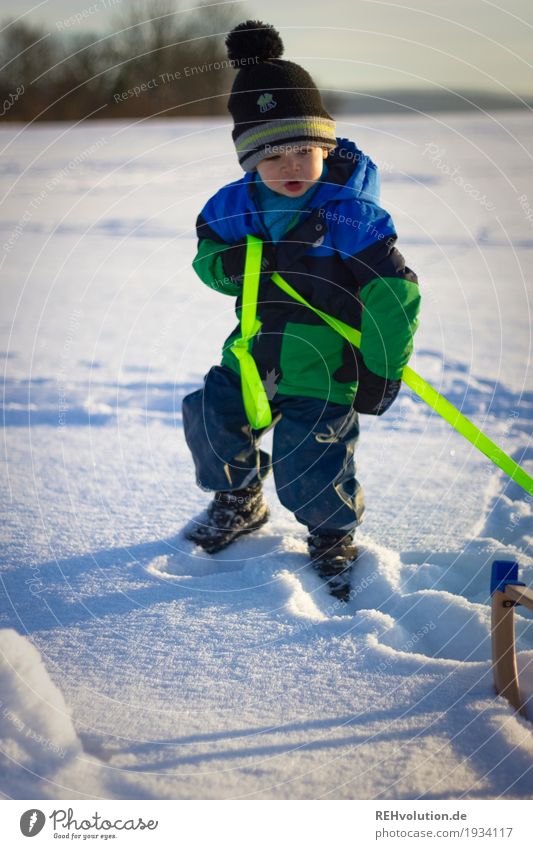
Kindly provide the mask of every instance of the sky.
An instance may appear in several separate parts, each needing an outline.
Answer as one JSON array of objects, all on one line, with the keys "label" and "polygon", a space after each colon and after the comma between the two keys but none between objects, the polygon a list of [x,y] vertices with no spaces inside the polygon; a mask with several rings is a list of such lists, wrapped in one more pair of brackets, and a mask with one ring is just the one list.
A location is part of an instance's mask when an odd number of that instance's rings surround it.
[{"label": "sky", "polygon": [[[320,85],[336,90],[363,91],[442,87],[454,90],[474,89],[529,97],[533,96],[533,3],[529,0],[405,0],[308,0],[304,3],[293,0],[270,0],[266,2],[231,0],[227,4],[242,12],[241,19],[258,18],[274,24],[281,34],[285,45],[285,57],[305,66]],[[109,29],[117,13],[128,5],[128,0],[42,0],[36,3],[25,0],[1,0],[1,18],[24,15],[25,20],[44,23],[53,33],[66,26],[70,32],[82,29],[103,32]],[[180,4],[184,15],[193,3],[186,0]],[[156,4],[146,0],[148,10]]]}]

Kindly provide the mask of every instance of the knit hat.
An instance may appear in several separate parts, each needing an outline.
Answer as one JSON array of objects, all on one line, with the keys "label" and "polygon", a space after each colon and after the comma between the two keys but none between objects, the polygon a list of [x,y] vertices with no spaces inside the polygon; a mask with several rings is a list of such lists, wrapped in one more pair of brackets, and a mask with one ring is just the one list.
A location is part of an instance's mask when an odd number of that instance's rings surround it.
[{"label": "knit hat", "polygon": [[311,76],[298,64],[281,59],[284,47],[279,33],[271,26],[258,21],[249,20],[235,27],[226,38],[228,56],[233,66],[239,68],[228,103],[228,108],[234,120],[233,138],[241,167],[248,172],[254,171],[261,160],[272,154],[271,148],[283,145],[312,144],[329,149],[337,147],[335,122],[325,109],[319,92]]}]

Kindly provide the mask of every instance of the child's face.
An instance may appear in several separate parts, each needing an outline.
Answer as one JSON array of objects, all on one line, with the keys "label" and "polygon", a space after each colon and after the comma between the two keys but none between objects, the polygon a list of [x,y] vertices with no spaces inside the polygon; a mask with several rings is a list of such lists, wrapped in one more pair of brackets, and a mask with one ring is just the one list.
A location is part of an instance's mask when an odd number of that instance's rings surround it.
[{"label": "child's face", "polygon": [[323,160],[328,156],[328,151],[319,147],[303,145],[275,147],[275,153],[261,160],[257,166],[257,170],[261,178],[268,188],[282,195],[290,197],[297,197],[304,194],[321,176],[323,168]]}]

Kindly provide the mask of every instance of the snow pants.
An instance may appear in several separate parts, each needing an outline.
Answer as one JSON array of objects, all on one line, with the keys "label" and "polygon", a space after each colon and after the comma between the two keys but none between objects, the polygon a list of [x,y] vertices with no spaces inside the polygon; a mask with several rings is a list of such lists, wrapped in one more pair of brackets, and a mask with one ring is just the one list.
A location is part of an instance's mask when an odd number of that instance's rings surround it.
[{"label": "snow pants", "polygon": [[[360,523],[364,509],[363,494],[355,475],[354,449],[359,435],[358,415],[350,406],[331,403],[320,399],[278,394],[271,401],[272,425],[260,430],[252,429],[246,418],[238,375],[226,366],[213,366],[206,376],[203,387],[184,397],[182,408],[185,439],[193,457],[197,483],[203,490],[224,491],[240,489],[263,481],[272,469],[277,493],[281,502],[311,532],[350,531]],[[272,457],[259,447],[261,436],[274,428]]]}]

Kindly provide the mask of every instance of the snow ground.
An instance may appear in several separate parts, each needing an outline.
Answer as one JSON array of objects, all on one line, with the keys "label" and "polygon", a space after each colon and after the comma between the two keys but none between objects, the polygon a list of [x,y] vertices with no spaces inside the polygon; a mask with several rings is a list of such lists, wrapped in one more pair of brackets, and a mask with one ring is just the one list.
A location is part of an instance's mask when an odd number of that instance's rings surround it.
[{"label": "snow ground", "polygon": [[[357,463],[368,501],[351,603],[345,607],[331,600],[305,562],[305,531],[277,501],[271,481],[267,487],[273,520],[256,535],[211,558],[201,554],[179,535],[184,524],[206,506],[209,495],[197,489],[181,426],[181,398],[200,384],[233,322],[233,302],[204,288],[192,271],[195,214],[218,186],[239,176],[227,122],[139,122],[135,124],[101,123],[1,129],[2,356],[4,360],[4,464],[0,695],[2,794],[9,798],[529,798],[533,790],[531,725],[493,693],[490,666],[489,574],[495,557],[519,560],[522,580],[533,585],[531,499],[405,390],[384,419],[364,418]],[[480,115],[342,120],[338,134],[354,138],[383,168],[383,203],[396,219],[402,253],[420,276],[425,302],[412,365],[532,473],[531,430],[533,399],[528,373],[531,338],[530,316],[533,190],[530,124],[519,112],[494,117]],[[530,614],[521,608],[516,616],[523,689],[533,695],[533,632]]]}]

